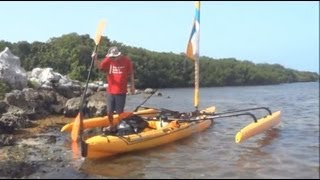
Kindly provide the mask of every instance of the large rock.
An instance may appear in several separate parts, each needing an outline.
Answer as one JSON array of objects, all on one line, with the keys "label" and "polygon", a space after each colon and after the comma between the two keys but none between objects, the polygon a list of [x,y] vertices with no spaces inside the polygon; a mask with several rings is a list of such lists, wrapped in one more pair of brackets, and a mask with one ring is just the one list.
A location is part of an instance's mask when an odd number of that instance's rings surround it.
[{"label": "large rock", "polygon": [[26,87],[27,87],[27,74],[24,68],[21,67],[21,65],[20,58],[12,54],[8,47],[6,47],[5,50],[0,53],[0,80],[1,80],[9,84],[12,89],[16,89],[21,90]]},{"label": "large rock", "polygon": [[81,95],[81,88],[82,90],[81,83],[78,81],[69,79],[67,76],[64,76],[57,72],[54,72],[52,68],[48,67],[49,68],[35,68],[30,72],[28,72],[28,79],[32,82],[38,85],[37,86],[36,88],[40,88],[54,90],[63,96],[69,99],[75,97],[77,97]]},{"label": "large rock", "polygon": [[52,84],[57,83],[60,81],[61,81],[64,83],[66,83],[70,81],[70,80],[63,76],[59,73],[53,71],[53,69],[49,67],[45,68],[37,68],[39,67],[35,68],[30,72],[29,73],[28,77],[30,81],[33,81],[39,84],[39,86],[46,87],[44,88],[52,89]]}]

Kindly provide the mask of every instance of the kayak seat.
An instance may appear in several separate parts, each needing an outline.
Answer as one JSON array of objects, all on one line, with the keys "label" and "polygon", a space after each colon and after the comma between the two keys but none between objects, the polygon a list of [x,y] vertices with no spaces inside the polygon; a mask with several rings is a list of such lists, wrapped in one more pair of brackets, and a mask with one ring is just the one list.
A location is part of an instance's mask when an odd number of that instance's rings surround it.
[{"label": "kayak seat", "polygon": [[158,130],[156,129],[169,128],[179,128],[180,126],[179,122],[176,120],[168,121],[164,121],[162,122],[158,120],[154,120],[156,121],[148,121],[148,128],[147,128],[143,131],[147,131],[153,129]]},{"label": "kayak seat", "polygon": [[167,127],[172,128],[179,128],[180,126],[179,122],[176,120],[174,120],[170,122],[167,126]]}]

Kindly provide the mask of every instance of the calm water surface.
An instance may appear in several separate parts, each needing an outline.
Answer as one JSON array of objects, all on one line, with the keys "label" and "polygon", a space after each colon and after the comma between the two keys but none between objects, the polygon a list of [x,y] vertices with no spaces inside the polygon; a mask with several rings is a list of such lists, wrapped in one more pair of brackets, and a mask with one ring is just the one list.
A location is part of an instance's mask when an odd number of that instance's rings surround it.
[{"label": "calm water surface", "polygon": [[[282,116],[280,124],[276,127],[252,138],[240,144],[236,144],[234,140],[235,134],[244,126],[253,121],[248,117],[225,118],[215,119],[215,124],[206,131],[180,141],[146,151],[126,154],[97,161],[78,159],[74,159],[75,167],[79,167],[79,173],[85,173],[90,178],[177,178],[251,178],[306,178],[319,179],[319,83],[298,83],[264,86],[200,88],[200,109],[214,105],[217,109],[217,113],[229,110],[257,107],[268,107],[273,111],[281,110]],[[172,109],[182,111],[194,111],[193,102],[194,88],[178,88],[176,89],[159,89],[163,96],[153,96],[143,105],[155,107]],[[144,101],[143,95],[128,96],[126,110],[132,110]]]}]

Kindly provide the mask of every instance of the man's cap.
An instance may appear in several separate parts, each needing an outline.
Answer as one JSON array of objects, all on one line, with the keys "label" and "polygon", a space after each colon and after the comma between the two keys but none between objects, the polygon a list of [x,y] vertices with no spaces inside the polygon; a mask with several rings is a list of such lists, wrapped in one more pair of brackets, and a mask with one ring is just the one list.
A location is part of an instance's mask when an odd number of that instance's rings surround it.
[{"label": "man's cap", "polygon": [[112,46],[114,47],[110,47],[106,56],[109,57],[119,57],[117,56],[121,55],[121,53],[116,46]]}]

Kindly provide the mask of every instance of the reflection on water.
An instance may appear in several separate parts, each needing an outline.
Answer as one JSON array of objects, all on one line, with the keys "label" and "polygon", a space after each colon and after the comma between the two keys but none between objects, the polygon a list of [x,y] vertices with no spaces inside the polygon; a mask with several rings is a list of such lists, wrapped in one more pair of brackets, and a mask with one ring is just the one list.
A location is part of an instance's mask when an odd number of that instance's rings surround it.
[{"label": "reflection on water", "polygon": [[[207,131],[185,139],[156,148],[151,149],[144,151],[135,152],[97,160],[85,160],[81,166],[81,170],[86,173],[91,174],[98,175],[102,177],[115,178],[169,178],[186,178],[190,177],[195,178],[206,178],[215,177],[211,174],[219,170],[224,177],[250,177],[252,173],[266,166],[262,164],[257,159],[267,159],[273,155],[264,149],[272,144],[273,140],[279,138],[280,130],[274,128],[267,131],[248,146],[243,150],[238,153],[235,164],[236,171],[230,172],[223,168],[223,163],[218,165],[214,162],[223,160],[231,162],[233,158],[228,149],[229,148],[222,143],[226,143],[230,144],[230,142],[217,142],[220,144],[220,148],[215,147],[213,141],[219,141],[213,136],[213,128]],[[249,173],[245,172],[248,170],[252,171]]]},{"label": "reflection on water", "polygon": [[281,130],[276,128],[272,128],[268,130],[264,133],[264,137],[263,138],[256,141],[257,145],[259,145],[258,149],[259,148],[262,148],[272,143],[273,140],[278,138],[280,134],[280,132]]},{"label": "reflection on water", "polygon": [[[174,178],[166,175],[168,171],[171,174],[176,174],[185,170],[185,163],[191,160],[192,161],[189,157],[192,156],[193,151],[191,150],[195,147],[197,143],[204,142],[209,139],[204,135],[207,132],[203,132],[176,142],[165,145],[147,150],[128,153],[105,158],[96,160],[90,160],[86,159],[81,166],[81,170],[86,173],[91,174],[98,175],[102,177],[117,178],[153,178],[154,176],[158,177],[167,178]],[[195,162],[193,167],[192,162],[188,166],[192,167],[192,169],[201,167],[203,170],[203,166],[197,166]],[[176,166],[173,162],[178,159],[180,159],[181,165]],[[199,148],[204,152],[207,148]],[[178,176],[175,178],[179,178]]]},{"label": "reflection on water", "polygon": [[264,133],[263,138],[256,140],[255,143],[258,146],[251,147],[247,147],[245,153],[241,154],[238,160],[237,161],[237,168],[240,169],[253,169],[257,170],[264,167],[264,165],[260,165],[258,160],[256,158],[260,159],[265,158],[265,159],[270,158],[271,154],[267,151],[265,151],[265,147],[271,144],[273,140],[279,137],[280,130],[278,129],[273,128],[269,130],[268,130]]},{"label": "reflection on water", "polygon": [[72,159],[77,159],[81,158],[81,151],[78,143],[73,141],[71,143]]},{"label": "reflection on water", "polygon": [[[180,141],[144,151],[120,155],[95,161],[91,160],[86,160],[82,162],[80,170],[88,174],[100,176],[102,178],[177,178],[181,179],[218,178],[308,178],[319,179],[319,88],[318,83],[295,83],[270,86],[232,87],[210,88],[201,88],[200,97],[200,107],[216,106],[219,113],[231,109],[243,109],[253,107],[268,107],[273,111],[281,110],[282,114],[280,125],[263,133],[251,138],[240,144],[234,143],[234,136],[236,132],[248,123],[252,123],[250,118],[227,118],[217,119],[214,125],[206,131]],[[162,97],[154,96],[143,105],[185,111],[193,110],[193,88],[182,88],[180,89],[165,89],[159,90],[163,95]],[[144,100],[141,96],[128,96],[127,109],[132,110]],[[164,98],[169,96],[172,98]]]},{"label": "reflection on water", "polygon": [[[103,177],[120,178],[147,178],[144,171],[153,171],[159,173],[163,171],[177,171],[177,167],[167,167],[172,159],[169,155],[175,154],[179,152],[179,148],[186,146],[187,147],[192,147],[192,139],[197,138],[197,134],[195,137],[191,137],[178,141],[174,144],[175,143],[170,143],[166,145],[142,151],[133,152],[114,156],[96,160],[90,160],[86,159],[82,165],[81,170],[86,173],[98,175]],[[180,156],[176,155],[176,158],[185,158],[186,161],[187,157]]]},{"label": "reflection on water", "polygon": [[86,173],[109,177],[124,178],[144,178],[143,173],[144,165],[144,161],[140,158],[136,156],[124,155],[119,155],[114,157],[113,157],[102,160],[85,160],[81,168]]}]

